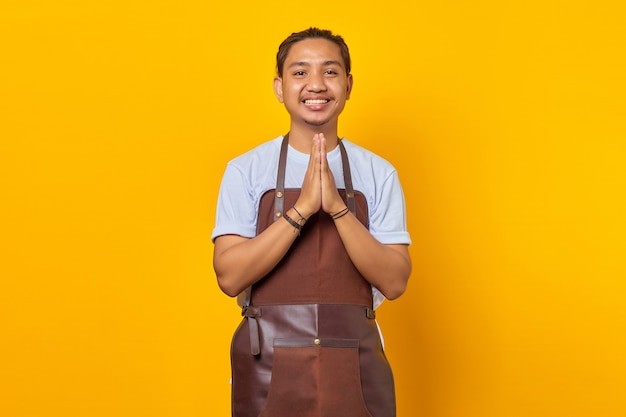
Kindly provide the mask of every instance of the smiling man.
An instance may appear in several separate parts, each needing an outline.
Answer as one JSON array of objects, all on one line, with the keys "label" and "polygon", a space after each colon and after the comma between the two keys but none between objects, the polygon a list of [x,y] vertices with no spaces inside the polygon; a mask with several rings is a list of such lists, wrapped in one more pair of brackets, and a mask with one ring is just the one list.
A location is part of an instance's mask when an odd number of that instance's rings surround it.
[{"label": "smiling man", "polygon": [[232,416],[239,417],[395,417],[395,396],[392,372],[385,356],[375,317],[375,310],[385,298],[394,300],[405,291],[411,270],[404,198],[396,170],[390,163],[369,151],[337,135],[339,118],[353,87],[349,50],[343,38],[326,30],[311,28],[291,35],[280,45],[277,55],[277,75],[274,80],[275,93],[290,115],[289,133],[264,143],[227,163],[219,194],[215,227],[212,236],[214,243],[214,266],[219,286],[228,296],[238,296],[244,318],[232,340]]}]

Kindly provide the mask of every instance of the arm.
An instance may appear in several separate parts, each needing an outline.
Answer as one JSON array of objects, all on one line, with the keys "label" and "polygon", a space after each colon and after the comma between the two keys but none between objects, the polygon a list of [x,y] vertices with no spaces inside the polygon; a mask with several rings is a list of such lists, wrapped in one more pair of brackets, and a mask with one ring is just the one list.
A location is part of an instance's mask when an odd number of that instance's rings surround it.
[{"label": "arm", "polygon": [[[279,219],[260,234],[253,238],[247,238],[236,235],[225,235],[217,237],[215,241],[213,263],[219,285],[223,292],[230,296],[236,296],[246,288],[259,280],[272,270],[284,256],[298,235],[297,230],[285,220]],[[293,208],[286,212],[293,219],[299,219]]]},{"label": "arm", "polygon": [[[297,230],[284,219],[279,219],[260,234],[252,238],[248,238],[236,235],[222,235],[215,239],[213,263],[219,285],[223,292],[230,296],[235,296],[262,278],[278,264],[298,236]],[[309,162],[302,186],[300,195],[294,206],[307,218],[321,208],[320,161],[319,142],[316,143],[317,148],[313,145]],[[289,217],[297,221],[301,216],[292,208],[286,211]]]},{"label": "arm", "polygon": [[408,251],[408,246],[403,244],[395,245],[388,245],[378,242],[351,212],[335,220],[335,224],[350,258],[360,273],[388,299],[394,299],[403,294],[406,289],[412,266]]},{"label": "arm", "polygon": [[[407,244],[388,245],[378,242],[351,212],[347,214],[337,218],[334,221],[347,252],[355,266],[368,282],[374,286],[388,299],[394,299],[403,294],[406,288],[412,267]],[[346,206],[337,191],[332,173],[327,163],[325,141],[322,136],[320,146],[321,160],[322,202],[322,209],[328,213],[340,213]]]}]

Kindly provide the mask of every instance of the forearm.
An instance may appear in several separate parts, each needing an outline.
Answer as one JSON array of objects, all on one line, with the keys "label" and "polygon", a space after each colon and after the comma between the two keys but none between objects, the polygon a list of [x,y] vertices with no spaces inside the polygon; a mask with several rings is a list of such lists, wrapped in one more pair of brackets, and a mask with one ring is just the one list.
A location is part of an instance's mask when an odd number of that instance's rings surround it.
[{"label": "forearm", "polygon": [[358,220],[353,214],[349,213],[335,220],[335,224],[348,254],[355,266],[368,282],[381,291],[386,298],[391,299],[397,298],[405,291],[412,267],[408,252],[407,245],[385,245],[376,240],[371,234]]},{"label": "forearm", "polygon": [[[234,235],[227,235],[218,237],[215,243],[213,263],[219,285],[223,292],[231,296],[236,296],[242,291],[262,278],[272,270],[284,256],[298,236],[298,231],[284,219],[279,219],[257,236],[252,239]],[[291,208],[287,213],[292,219],[297,219]]]}]

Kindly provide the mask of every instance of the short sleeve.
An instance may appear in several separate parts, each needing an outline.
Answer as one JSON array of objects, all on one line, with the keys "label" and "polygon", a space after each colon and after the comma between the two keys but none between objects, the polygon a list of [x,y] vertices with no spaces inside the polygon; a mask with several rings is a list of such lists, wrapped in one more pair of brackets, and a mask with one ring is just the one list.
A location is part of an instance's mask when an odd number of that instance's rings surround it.
[{"label": "short sleeve", "polygon": [[256,233],[257,205],[254,196],[250,191],[252,188],[246,175],[236,165],[229,163],[226,168],[222,179],[218,195],[215,226],[212,232],[212,242],[221,235],[232,234],[250,238],[254,237]]},{"label": "short sleeve", "polygon": [[394,169],[384,181],[377,192],[375,205],[371,208],[370,217],[370,231],[375,238],[384,244],[411,244],[410,236],[407,229],[406,210],[404,195],[397,173]]}]

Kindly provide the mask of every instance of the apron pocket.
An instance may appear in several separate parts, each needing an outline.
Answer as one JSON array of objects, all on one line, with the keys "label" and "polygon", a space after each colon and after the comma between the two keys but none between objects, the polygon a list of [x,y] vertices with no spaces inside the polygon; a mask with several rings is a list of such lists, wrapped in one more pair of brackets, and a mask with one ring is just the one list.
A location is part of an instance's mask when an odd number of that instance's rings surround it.
[{"label": "apron pocket", "polygon": [[289,416],[306,417],[372,417],[365,405],[361,383],[358,339],[339,339],[331,338],[323,339],[303,338],[301,339],[275,339],[271,380],[266,403],[259,417],[285,417]]}]

